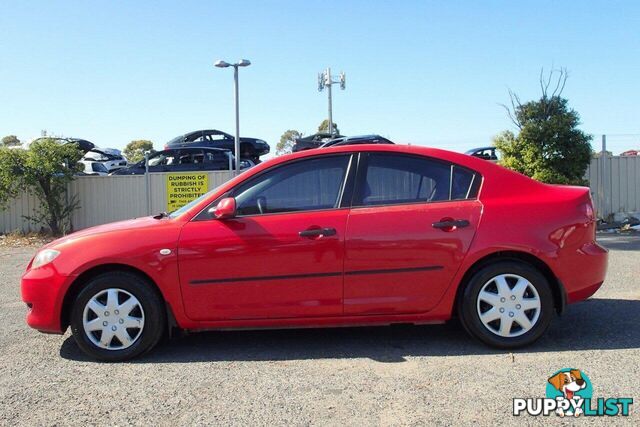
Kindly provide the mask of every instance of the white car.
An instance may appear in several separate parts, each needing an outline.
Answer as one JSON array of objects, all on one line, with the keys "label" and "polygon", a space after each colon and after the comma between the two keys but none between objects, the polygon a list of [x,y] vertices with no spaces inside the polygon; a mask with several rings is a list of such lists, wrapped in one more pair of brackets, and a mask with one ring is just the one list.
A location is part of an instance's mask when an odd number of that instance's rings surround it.
[{"label": "white car", "polygon": [[95,147],[89,151],[83,156],[82,161],[99,162],[105,166],[108,172],[111,172],[128,166],[128,162],[119,149],[107,148],[104,149]]},{"label": "white car", "polygon": [[106,167],[103,162],[99,162],[88,160],[81,160],[78,162],[82,167],[80,174],[91,175],[106,176],[109,174],[109,170]]}]

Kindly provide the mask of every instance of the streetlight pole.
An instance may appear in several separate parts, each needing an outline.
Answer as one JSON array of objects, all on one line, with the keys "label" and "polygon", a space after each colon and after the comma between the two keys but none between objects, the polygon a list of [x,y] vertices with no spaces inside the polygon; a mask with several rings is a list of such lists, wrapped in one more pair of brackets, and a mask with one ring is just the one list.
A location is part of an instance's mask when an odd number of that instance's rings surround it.
[{"label": "streetlight pole", "polygon": [[331,75],[331,71],[329,66],[326,71],[326,76],[328,76],[328,78],[329,84],[327,85],[328,95],[328,111],[329,127],[330,135],[333,136],[333,130],[332,107],[332,92]]},{"label": "streetlight pole", "polygon": [[239,120],[239,94],[238,71],[238,67],[245,67],[251,65],[251,61],[243,59],[235,63],[231,64],[221,60],[216,61],[214,65],[219,68],[234,67],[234,96],[235,118],[235,136],[234,143],[235,165],[235,173],[237,176],[240,172],[240,143]]},{"label": "streetlight pole", "polygon": [[331,74],[331,70],[329,66],[324,72],[318,74],[318,90],[321,92],[325,88],[327,88],[328,98],[328,110],[329,132],[332,137],[334,132],[333,126],[332,109],[332,84],[340,84],[341,89],[344,90],[346,83],[346,77],[344,72],[341,72],[340,75],[334,78]]},{"label": "streetlight pole", "polygon": [[238,72],[238,66],[234,64],[234,94],[235,116],[235,137],[234,142],[235,162],[235,175],[237,176],[240,172],[240,144],[239,121],[239,95]]}]

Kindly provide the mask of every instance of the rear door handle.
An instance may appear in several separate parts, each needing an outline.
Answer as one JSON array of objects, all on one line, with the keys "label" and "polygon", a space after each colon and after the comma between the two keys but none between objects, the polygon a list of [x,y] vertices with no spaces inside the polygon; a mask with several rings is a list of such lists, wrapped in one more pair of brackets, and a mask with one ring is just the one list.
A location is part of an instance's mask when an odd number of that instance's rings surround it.
[{"label": "rear door handle", "polygon": [[445,230],[449,229],[460,228],[466,227],[470,225],[470,222],[467,220],[447,220],[445,221],[435,222],[432,224],[433,228],[441,229]]},{"label": "rear door handle", "polygon": [[309,229],[302,231],[299,232],[299,236],[302,237],[321,237],[332,236],[336,234],[336,232],[335,228],[317,228],[315,229]]}]

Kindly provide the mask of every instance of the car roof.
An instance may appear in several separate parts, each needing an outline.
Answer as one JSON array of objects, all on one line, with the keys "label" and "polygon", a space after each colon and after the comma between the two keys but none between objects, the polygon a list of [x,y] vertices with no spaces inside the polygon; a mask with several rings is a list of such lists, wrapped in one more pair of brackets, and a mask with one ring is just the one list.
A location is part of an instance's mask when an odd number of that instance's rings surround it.
[{"label": "car roof", "polygon": [[333,142],[337,140],[344,141],[362,140],[375,139],[388,139],[376,134],[368,134],[364,135],[344,136],[337,136],[334,138],[326,142]]},{"label": "car roof", "polygon": [[188,139],[188,138],[200,135],[217,134],[229,135],[227,133],[220,130],[212,129],[206,129],[204,130],[200,130],[189,132],[181,136],[183,138]]},{"label": "car roof", "polygon": [[177,136],[168,141],[167,143],[171,143],[197,135],[201,134],[218,133],[227,135],[227,133],[219,130],[213,129],[208,129],[204,130],[198,130],[185,133]]},{"label": "car roof", "polygon": [[361,135],[349,136],[345,138],[345,140],[349,140],[366,139],[370,139],[383,138],[379,135],[375,134],[368,134],[366,135]]},{"label": "car roof", "polygon": [[494,150],[497,148],[494,146],[487,146],[483,147],[479,147],[470,149],[466,151],[465,150],[465,154],[471,154],[477,151],[486,150]]},{"label": "car roof", "polygon": [[186,133],[182,136],[190,136],[195,134],[206,133],[220,133],[225,134],[227,133],[216,129],[205,129],[203,130],[198,130]]},{"label": "car roof", "polygon": [[327,132],[317,132],[317,133],[297,138],[297,140],[310,141],[315,139],[330,138],[333,136],[333,139],[339,138],[343,138],[344,136],[343,135],[335,134],[331,134]]},{"label": "car roof", "polygon": [[392,144],[394,143],[388,139],[376,134],[372,134],[370,135],[362,135],[346,137],[335,138],[331,140],[324,142],[319,148],[326,148],[340,144],[343,145],[353,144],[360,143],[365,144],[370,141],[377,140],[387,141]]},{"label": "car roof", "polygon": [[212,147],[203,147],[197,146],[199,147],[180,147],[170,148],[158,151],[154,154],[165,152],[174,151],[188,151],[201,150],[213,152],[231,152],[231,150],[222,148]]}]

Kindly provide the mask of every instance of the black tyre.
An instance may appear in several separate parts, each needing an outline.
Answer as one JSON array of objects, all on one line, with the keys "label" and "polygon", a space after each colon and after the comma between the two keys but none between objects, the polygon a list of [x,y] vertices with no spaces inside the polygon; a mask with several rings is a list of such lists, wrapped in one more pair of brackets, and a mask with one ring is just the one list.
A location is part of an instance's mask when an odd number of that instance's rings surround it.
[{"label": "black tyre", "polygon": [[490,264],[477,271],[468,281],[458,302],[458,312],[462,325],[470,335],[491,346],[505,349],[526,346],[537,340],[547,329],[554,315],[554,303],[552,291],[546,278],[534,267],[526,263],[515,260],[505,260]]},{"label": "black tyre", "polygon": [[107,272],[91,279],[77,296],[72,307],[71,318],[71,327],[74,338],[81,350],[93,358],[105,361],[122,361],[136,357],[152,349],[160,340],[165,332],[166,322],[166,313],[161,295],[143,278],[135,274],[127,272]]}]

